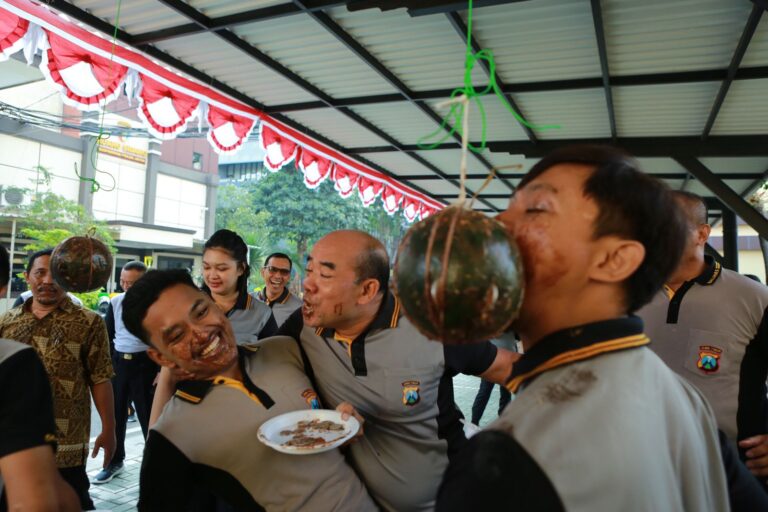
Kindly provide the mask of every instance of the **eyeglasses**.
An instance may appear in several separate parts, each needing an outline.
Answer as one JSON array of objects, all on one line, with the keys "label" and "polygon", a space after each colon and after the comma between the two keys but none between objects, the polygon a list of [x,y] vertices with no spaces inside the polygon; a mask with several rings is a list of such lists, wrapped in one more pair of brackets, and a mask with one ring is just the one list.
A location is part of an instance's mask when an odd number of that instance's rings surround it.
[{"label": "eyeglasses", "polygon": [[271,274],[276,274],[278,273],[284,276],[289,276],[292,270],[271,266],[262,267],[269,272]]}]

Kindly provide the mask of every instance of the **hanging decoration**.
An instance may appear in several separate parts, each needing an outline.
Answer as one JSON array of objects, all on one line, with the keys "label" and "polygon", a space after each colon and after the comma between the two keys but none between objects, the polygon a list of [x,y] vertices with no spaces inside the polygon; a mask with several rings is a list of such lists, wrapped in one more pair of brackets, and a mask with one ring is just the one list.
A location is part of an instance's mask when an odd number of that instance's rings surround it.
[{"label": "hanging decoration", "polygon": [[7,11],[0,9],[0,61],[6,60],[12,55],[22,49],[24,44],[23,38],[27,33],[30,25],[28,21]]},{"label": "hanging decoration", "polygon": [[178,92],[167,86],[144,75],[141,80],[141,90],[139,94],[139,107],[137,112],[141,120],[145,122],[148,130],[153,136],[165,140],[174,138],[180,133],[186,130],[187,123],[197,115],[200,100]]},{"label": "hanging decoration", "polygon": [[443,204],[348,156],[337,151],[258,110],[221,93],[205,84],[180,74],[116,40],[116,34],[102,34],[75,23],[47,5],[27,0],[0,0],[0,61],[22,50],[28,62],[32,62],[36,54],[42,52],[40,67],[46,77],[58,86],[66,103],[84,111],[99,110],[122,94],[130,101],[138,99],[137,113],[150,135],[163,140],[173,139],[188,129],[190,124],[197,116],[199,129],[207,124],[207,140],[220,155],[239,150],[258,123],[260,144],[265,153],[264,164],[270,171],[277,171],[294,160],[304,175],[304,184],[313,189],[330,177],[336,191],[345,199],[356,191],[364,205],[370,206],[381,196],[381,204],[391,215],[401,209],[409,222],[444,208]]},{"label": "hanging decoration", "polygon": [[330,174],[332,164],[328,159],[322,158],[308,150],[305,149],[301,151],[301,157],[299,160],[299,167],[304,175],[304,182],[307,187],[311,189],[317,188]]}]

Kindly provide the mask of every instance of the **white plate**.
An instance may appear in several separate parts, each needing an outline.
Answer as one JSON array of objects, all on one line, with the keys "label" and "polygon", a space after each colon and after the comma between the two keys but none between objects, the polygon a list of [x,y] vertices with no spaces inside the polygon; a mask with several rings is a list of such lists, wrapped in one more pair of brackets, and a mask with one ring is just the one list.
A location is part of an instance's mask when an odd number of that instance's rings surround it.
[{"label": "white plate", "polygon": [[[320,409],[315,410],[309,409],[286,413],[272,418],[261,425],[258,431],[257,438],[264,444],[282,453],[299,455],[321,453],[338,447],[351,438],[358,432],[360,425],[356,418],[350,416],[346,421],[342,420],[341,413],[334,410]],[[307,434],[313,437],[322,437],[327,441],[323,444],[307,447],[284,446],[291,439],[293,435],[284,435],[280,432],[295,429],[299,421],[310,421],[316,419],[322,421],[332,421],[345,426],[343,431],[322,431],[308,430]]]}]

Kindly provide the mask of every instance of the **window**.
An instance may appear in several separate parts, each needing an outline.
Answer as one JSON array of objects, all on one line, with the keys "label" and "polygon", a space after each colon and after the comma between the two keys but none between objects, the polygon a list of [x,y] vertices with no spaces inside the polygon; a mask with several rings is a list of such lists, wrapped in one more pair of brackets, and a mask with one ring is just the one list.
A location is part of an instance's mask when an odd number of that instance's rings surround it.
[{"label": "window", "polygon": [[192,168],[199,171],[202,170],[202,155],[201,153],[193,152],[192,164]]}]

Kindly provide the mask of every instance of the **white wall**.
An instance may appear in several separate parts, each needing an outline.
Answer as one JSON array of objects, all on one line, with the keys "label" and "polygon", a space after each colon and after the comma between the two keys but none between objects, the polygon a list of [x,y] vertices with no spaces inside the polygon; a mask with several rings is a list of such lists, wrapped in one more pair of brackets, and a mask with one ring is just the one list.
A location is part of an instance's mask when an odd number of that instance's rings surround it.
[{"label": "white wall", "polygon": [[142,222],[143,218],[144,195],[146,176],[145,165],[108,155],[98,154],[96,169],[103,172],[96,172],[96,178],[102,188],[93,195],[93,214],[95,218],[106,220],[124,220]]},{"label": "white wall", "polygon": [[[79,170],[81,162],[81,154],[79,153],[11,136],[0,134],[0,185],[28,189],[41,192],[49,190],[67,199],[78,201],[78,194],[79,180],[75,172],[75,164]],[[44,174],[39,170],[38,166],[46,167],[51,177],[50,188],[43,180]]]},{"label": "white wall", "polygon": [[155,209],[155,223],[159,225],[196,230],[195,238],[202,239],[204,235],[206,207],[206,185],[159,173],[157,181],[157,189]]}]

